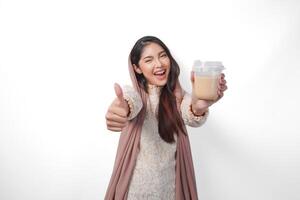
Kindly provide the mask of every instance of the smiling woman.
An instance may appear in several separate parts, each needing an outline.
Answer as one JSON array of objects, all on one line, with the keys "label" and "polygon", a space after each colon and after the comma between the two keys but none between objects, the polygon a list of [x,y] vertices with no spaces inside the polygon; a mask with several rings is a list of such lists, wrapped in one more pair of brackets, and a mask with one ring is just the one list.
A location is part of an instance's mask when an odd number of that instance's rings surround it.
[{"label": "smiling woman", "polygon": [[162,86],[166,84],[168,78],[170,67],[170,60],[165,51],[161,46],[155,43],[151,43],[146,46],[145,47],[143,52],[142,53],[140,61],[138,62],[138,66],[135,64],[133,64],[135,71],[139,74],[143,74],[143,75],[149,82],[151,84],[159,86]]},{"label": "smiling woman", "polygon": [[215,101],[209,101],[198,99],[193,95],[190,95],[181,88],[178,78],[180,71],[179,67],[166,45],[158,38],[151,36],[147,36],[138,40],[131,51],[129,58],[129,70],[134,88],[127,86],[122,89],[118,84],[115,84],[116,99],[113,101],[106,114],[106,120],[107,128],[112,131],[122,131],[120,136],[118,149],[113,171],[109,185],[105,197],[106,200],[121,199],[137,200],[142,199],[156,199],[169,200],[198,199],[192,158],[189,139],[185,125],[195,127],[199,127],[205,122],[208,115],[208,107],[220,99],[226,89],[226,82],[223,74],[219,81],[219,98]]}]

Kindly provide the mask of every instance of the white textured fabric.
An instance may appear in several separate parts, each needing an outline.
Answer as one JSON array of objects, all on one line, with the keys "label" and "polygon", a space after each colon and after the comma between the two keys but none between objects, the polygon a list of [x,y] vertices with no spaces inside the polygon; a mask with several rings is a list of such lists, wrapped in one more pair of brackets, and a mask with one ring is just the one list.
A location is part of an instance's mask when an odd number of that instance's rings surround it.
[{"label": "white textured fabric", "polygon": [[[149,95],[147,111],[141,134],[140,149],[136,164],[130,184],[128,194],[128,200],[139,200],[143,199],[154,200],[175,200],[175,163],[176,143],[169,144],[160,138],[158,131],[157,113],[160,91],[160,87],[149,85]],[[189,110],[190,100],[191,100],[190,96],[186,93],[181,105],[183,119],[187,125],[196,126],[202,125],[206,119],[207,113],[202,117],[196,117],[190,114]],[[127,86],[123,88],[124,93],[124,97],[130,105],[131,109],[130,117],[131,119],[135,117],[141,109],[142,105],[141,99],[136,91],[131,87]]]},{"label": "white textured fabric", "polygon": [[208,110],[205,112],[203,116],[197,116],[193,115],[193,114],[190,109],[191,101],[192,98],[190,94],[186,93],[185,93],[184,97],[181,103],[181,112],[182,118],[185,124],[192,127],[198,127],[205,123],[206,120],[208,116],[209,112]]},{"label": "white textured fabric", "polygon": [[130,110],[130,115],[128,117],[129,120],[133,119],[140,111],[143,105],[142,104],[142,100],[140,96],[131,86],[125,85],[123,88],[123,94],[125,101],[126,99],[129,104]]}]

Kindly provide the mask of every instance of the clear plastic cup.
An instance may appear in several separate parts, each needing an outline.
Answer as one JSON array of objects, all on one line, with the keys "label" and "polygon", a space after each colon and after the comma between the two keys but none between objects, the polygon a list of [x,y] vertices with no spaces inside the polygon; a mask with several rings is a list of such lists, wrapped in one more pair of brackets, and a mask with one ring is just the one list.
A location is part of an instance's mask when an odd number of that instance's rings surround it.
[{"label": "clear plastic cup", "polygon": [[199,60],[195,60],[193,67],[194,77],[193,91],[196,97],[200,99],[207,100],[216,100],[218,97],[218,84],[220,76],[223,70],[225,69],[222,63],[223,62],[215,61],[210,61],[204,62],[204,63]]}]

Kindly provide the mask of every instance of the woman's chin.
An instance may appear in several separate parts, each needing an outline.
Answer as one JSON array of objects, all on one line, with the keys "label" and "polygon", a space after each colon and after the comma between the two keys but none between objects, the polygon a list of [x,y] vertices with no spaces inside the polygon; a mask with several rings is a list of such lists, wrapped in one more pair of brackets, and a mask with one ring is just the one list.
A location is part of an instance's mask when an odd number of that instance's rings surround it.
[{"label": "woman's chin", "polygon": [[151,83],[153,85],[161,87],[166,85],[167,81],[167,79],[165,80],[156,80]]}]

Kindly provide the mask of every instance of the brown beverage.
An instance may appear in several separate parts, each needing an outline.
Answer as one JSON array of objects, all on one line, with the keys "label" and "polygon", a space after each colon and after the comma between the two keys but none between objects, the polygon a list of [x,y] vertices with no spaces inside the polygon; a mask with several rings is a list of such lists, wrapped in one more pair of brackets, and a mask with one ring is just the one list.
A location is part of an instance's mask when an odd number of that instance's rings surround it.
[{"label": "brown beverage", "polygon": [[196,96],[200,99],[207,100],[216,100],[218,97],[217,90],[218,92],[218,81],[219,76],[195,76],[194,88],[194,92]]},{"label": "brown beverage", "polygon": [[200,99],[207,100],[216,100],[218,97],[218,84],[220,76],[221,73],[224,68],[221,62],[208,62],[202,63],[201,61],[197,60],[194,63],[193,69],[194,73],[194,79],[193,90],[196,97]]}]

